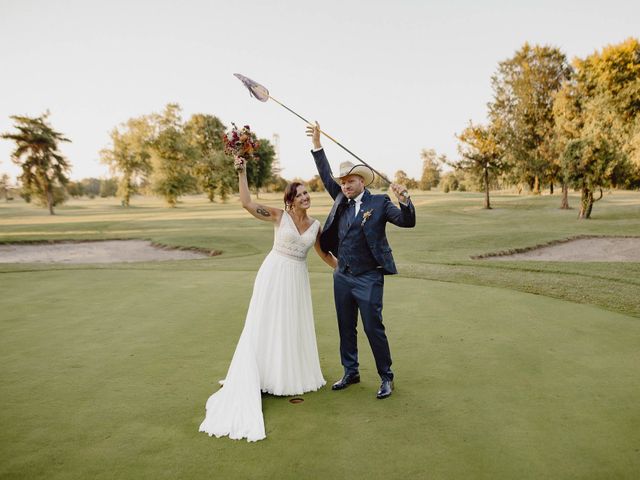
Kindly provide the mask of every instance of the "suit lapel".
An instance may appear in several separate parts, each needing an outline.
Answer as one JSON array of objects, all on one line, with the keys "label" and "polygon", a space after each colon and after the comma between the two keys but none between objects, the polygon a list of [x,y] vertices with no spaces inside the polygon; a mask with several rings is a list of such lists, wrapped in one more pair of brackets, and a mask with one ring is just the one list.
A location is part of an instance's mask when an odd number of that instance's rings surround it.
[{"label": "suit lapel", "polygon": [[346,197],[341,193],[339,193],[334,203],[323,229],[324,232],[330,229],[336,217],[337,212],[340,205],[343,204]]}]

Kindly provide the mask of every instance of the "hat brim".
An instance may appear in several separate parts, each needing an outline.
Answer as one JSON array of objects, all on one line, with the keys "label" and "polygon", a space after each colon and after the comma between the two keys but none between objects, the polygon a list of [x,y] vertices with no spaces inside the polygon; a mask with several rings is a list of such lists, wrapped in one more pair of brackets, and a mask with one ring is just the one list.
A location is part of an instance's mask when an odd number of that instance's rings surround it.
[{"label": "hat brim", "polygon": [[365,186],[369,186],[375,180],[375,175],[371,168],[365,165],[356,165],[347,172],[339,176],[334,177],[335,180],[340,181],[341,179],[351,175],[357,175],[362,177],[364,181]]}]

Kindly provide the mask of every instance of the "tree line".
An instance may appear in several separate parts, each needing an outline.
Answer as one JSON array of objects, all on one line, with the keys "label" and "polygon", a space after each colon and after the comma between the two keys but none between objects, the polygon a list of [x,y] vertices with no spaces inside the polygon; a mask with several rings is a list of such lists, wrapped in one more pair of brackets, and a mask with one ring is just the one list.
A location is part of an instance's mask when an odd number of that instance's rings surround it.
[{"label": "tree line", "polygon": [[[22,198],[29,202],[33,199],[54,214],[54,206],[64,202],[67,196],[119,196],[123,206],[128,207],[134,194],[152,194],[162,196],[170,207],[175,207],[181,195],[204,192],[212,203],[216,197],[225,200],[237,187],[237,179],[232,160],[224,152],[222,138],[228,128],[216,117],[208,114],[194,114],[186,121],[182,121],[180,105],[172,103],[167,105],[163,111],[130,119],[110,132],[110,146],[100,151],[100,160],[108,166],[115,177],[110,179],[86,179],[73,183],[69,178],[71,166],[59,151],[59,144],[71,141],[53,128],[48,121],[49,111],[38,117],[13,116],[15,132],[2,133],[1,137],[15,142],[12,160],[22,168],[18,178]],[[279,177],[279,169],[274,165],[275,153],[273,145],[267,139],[259,139],[259,146],[247,167],[249,185],[258,193],[261,188],[284,190],[287,182]],[[3,191],[8,189],[8,179],[3,178]]]},{"label": "tree line", "polygon": [[579,218],[589,218],[595,202],[602,197],[603,188],[640,188],[640,42],[632,37],[619,44],[608,46],[583,58],[576,58],[570,64],[565,54],[556,47],[524,44],[511,58],[501,62],[491,80],[494,99],[488,103],[488,123],[484,125],[471,123],[458,135],[461,160],[449,164],[457,170],[471,173],[483,186],[485,193],[484,208],[490,208],[489,189],[496,178],[507,184],[525,186],[534,194],[539,194],[546,185],[552,194],[554,185],[561,185],[561,208],[568,208],[568,188],[578,189],[581,194]]},{"label": "tree line", "polygon": [[[168,104],[162,112],[130,119],[111,132],[111,145],[101,151],[101,161],[108,165],[113,173],[119,176],[118,193],[124,206],[129,206],[132,195],[139,192],[156,194],[164,198],[169,206],[175,207],[180,197],[190,193],[205,193],[212,202],[218,197],[225,200],[229,194],[237,189],[237,180],[232,161],[224,152],[222,137],[228,128],[216,117],[208,114],[194,114],[186,121],[182,120],[179,104]],[[273,165],[275,154],[274,146],[266,139],[259,139],[259,145],[247,167],[249,184],[257,192],[270,182],[275,182]]]},{"label": "tree line", "polygon": [[[580,218],[589,218],[595,203],[607,188],[640,188],[640,41],[631,38],[619,44],[608,46],[585,57],[568,61],[566,55],[556,47],[525,44],[510,58],[500,62],[491,80],[493,98],[488,104],[488,123],[470,124],[457,135],[460,158],[454,162],[430,149],[421,151],[422,173],[420,180],[411,179],[402,169],[396,172],[394,180],[412,189],[428,190],[440,186],[443,191],[462,190],[478,185],[485,193],[484,208],[491,208],[489,191],[497,185],[514,185],[538,195],[547,186],[552,194],[556,184],[561,187],[561,208],[569,208],[568,192],[571,187],[581,192]],[[107,165],[118,180],[104,181],[98,194],[104,196],[113,189],[127,207],[136,193],[160,195],[174,208],[182,195],[204,192],[212,203],[217,198],[224,201],[238,186],[232,160],[224,153],[222,138],[227,128],[216,116],[196,113],[184,122],[179,104],[170,103],[160,112],[129,119],[109,132],[111,144],[100,152],[101,161]],[[0,135],[16,143],[11,159],[21,167],[20,183],[23,197],[45,204],[53,215],[53,206],[62,201],[66,193],[82,195],[82,187],[68,178],[71,164],[59,153],[58,144],[71,141],[49,125],[47,112],[39,117],[13,116],[15,131]],[[282,191],[288,182],[278,175],[273,144],[260,138],[255,158],[246,165],[249,184],[256,194],[262,189]],[[322,183],[317,175],[306,183],[311,191],[323,190]],[[377,178],[371,188],[384,188],[382,180]],[[454,170],[443,174],[442,165],[450,165]],[[7,199],[7,186],[1,186]]]}]

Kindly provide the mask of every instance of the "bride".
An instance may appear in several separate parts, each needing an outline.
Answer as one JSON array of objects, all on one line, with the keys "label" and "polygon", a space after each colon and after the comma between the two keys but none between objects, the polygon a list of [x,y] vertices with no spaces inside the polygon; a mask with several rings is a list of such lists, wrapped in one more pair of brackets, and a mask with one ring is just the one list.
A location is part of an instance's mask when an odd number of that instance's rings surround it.
[{"label": "bride", "polygon": [[284,197],[285,210],[253,203],[249,194],[244,159],[237,157],[234,164],[239,176],[239,189],[242,206],[257,219],[273,223],[275,236],[273,247],[258,270],[243,330],[221,389],[210,396],[206,404],[206,415],[198,430],[219,437],[228,435],[232,439],[262,440],[266,437],[261,404],[261,392],[282,396],[295,395],[317,390],[326,384],[321,372],[316,342],[308,272],[306,262],[307,253],[313,246],[321,258],[332,268],[336,267],[336,258],[322,251],[319,244],[320,222],[306,215],[310,205],[310,196],[302,183],[294,182],[287,186]]}]

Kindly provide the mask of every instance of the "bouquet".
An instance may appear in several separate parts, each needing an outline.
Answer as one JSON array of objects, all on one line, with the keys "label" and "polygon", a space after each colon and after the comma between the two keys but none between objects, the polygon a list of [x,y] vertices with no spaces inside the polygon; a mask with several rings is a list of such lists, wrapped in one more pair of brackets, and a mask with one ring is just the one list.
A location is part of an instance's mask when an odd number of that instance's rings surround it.
[{"label": "bouquet", "polygon": [[233,121],[232,124],[233,128],[223,136],[224,150],[226,154],[236,157],[241,157],[242,160],[240,165],[236,165],[236,170],[240,171],[244,170],[244,161],[250,159],[253,155],[254,151],[258,148],[259,142],[255,140],[249,126],[245,125],[240,131]]}]

